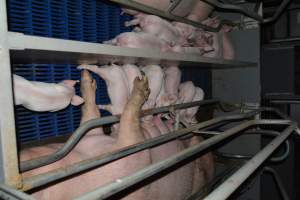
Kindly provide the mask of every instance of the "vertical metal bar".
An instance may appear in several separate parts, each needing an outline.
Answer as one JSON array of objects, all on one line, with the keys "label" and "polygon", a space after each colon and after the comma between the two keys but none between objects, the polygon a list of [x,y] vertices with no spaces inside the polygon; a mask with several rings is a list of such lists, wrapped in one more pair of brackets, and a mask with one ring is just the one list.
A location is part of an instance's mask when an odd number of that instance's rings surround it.
[{"label": "vertical metal bar", "polygon": [[11,70],[10,57],[7,37],[8,29],[6,8],[6,0],[0,0],[0,63],[0,67],[1,71],[0,76],[0,137],[0,182],[13,186],[19,186],[20,182],[20,176],[18,168],[17,147],[16,143],[16,139],[14,111],[13,101],[12,84]]},{"label": "vertical metal bar", "polygon": [[228,198],[246,179],[265,161],[279,146],[279,145],[283,143],[297,127],[296,123],[293,122],[282,132],[280,136],[278,136],[273,140],[264,148],[235,173],[225,181],[217,188],[205,198],[203,199],[206,200],[223,200]]}]

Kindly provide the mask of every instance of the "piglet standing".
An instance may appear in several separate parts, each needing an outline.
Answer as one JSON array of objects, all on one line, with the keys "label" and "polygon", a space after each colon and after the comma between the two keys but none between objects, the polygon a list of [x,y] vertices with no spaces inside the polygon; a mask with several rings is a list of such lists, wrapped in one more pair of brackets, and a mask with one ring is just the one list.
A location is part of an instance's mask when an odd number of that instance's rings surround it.
[{"label": "piglet standing", "polygon": [[70,103],[76,106],[81,104],[85,101],[80,97],[75,95],[75,91],[74,86],[77,81],[71,80],[65,80],[57,84],[53,83],[48,83],[33,81],[29,81],[20,76],[13,74],[14,91],[15,103],[17,105],[21,105],[30,110],[34,111],[43,112],[47,111],[54,112],[66,108]]}]

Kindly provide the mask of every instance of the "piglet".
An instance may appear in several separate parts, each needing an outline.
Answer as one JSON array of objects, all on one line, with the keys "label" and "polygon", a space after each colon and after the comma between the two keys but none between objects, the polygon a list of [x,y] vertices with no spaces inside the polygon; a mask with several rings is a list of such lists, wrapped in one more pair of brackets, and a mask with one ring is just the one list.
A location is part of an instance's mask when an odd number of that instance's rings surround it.
[{"label": "piglet", "polygon": [[126,32],[120,34],[115,38],[111,40],[102,42],[105,44],[109,44],[123,47],[136,48],[137,48],[158,49],[162,51],[170,51],[171,49],[170,45],[165,41],[160,39],[154,35],[148,33],[140,32]]},{"label": "piglet", "polygon": [[136,77],[142,78],[140,77],[142,77],[141,73],[139,69],[136,65],[130,64],[126,64],[122,66],[122,68],[124,71],[126,75],[129,88],[129,94],[131,94],[132,90],[134,85],[133,84]]},{"label": "piglet", "polygon": [[128,26],[139,25],[138,30],[154,35],[160,39],[161,39],[168,42],[171,46],[178,45],[184,46],[187,45],[187,40],[180,34],[179,30],[175,27],[169,22],[157,16],[153,15],[148,15],[140,13],[140,14],[135,15],[133,20],[125,22],[125,26]]},{"label": "piglet", "polygon": [[[186,109],[184,114],[183,119],[185,122],[190,124],[197,123],[197,122],[195,118],[196,113],[197,113],[199,106],[194,106],[196,107],[193,107]],[[194,102],[195,101],[199,101],[204,99],[204,91],[199,87],[195,87],[195,94],[192,101]]]},{"label": "piglet", "polygon": [[127,78],[125,73],[121,67],[113,64],[114,65],[108,65],[99,67],[95,65],[82,65],[78,66],[78,69],[86,69],[95,73],[105,80],[107,87],[109,96],[111,101],[111,105],[99,105],[99,108],[107,110],[113,114],[113,115],[120,114],[122,113],[125,106],[128,100],[129,96],[129,88]]},{"label": "piglet", "polygon": [[178,99],[178,89],[180,84],[181,76],[181,72],[178,66],[169,66],[164,69],[165,75],[165,91],[168,95],[168,97],[171,103],[172,104],[176,103],[176,102]]},{"label": "piglet", "polygon": [[[196,90],[194,85],[192,81],[186,81],[188,82],[181,83],[179,86],[179,98],[177,102],[178,103],[185,103],[192,102],[195,95]],[[180,110],[179,113],[180,116],[183,117],[185,112],[186,112],[186,109],[182,109],[184,110]]]},{"label": "piglet", "polygon": [[157,98],[160,93],[160,92],[163,87],[164,75],[163,71],[161,67],[157,65],[148,65],[140,69],[145,73],[145,74],[148,79],[149,86],[150,90],[151,91],[148,99],[145,103],[143,107],[143,109],[147,109],[152,108],[155,106]]},{"label": "piglet", "polygon": [[53,112],[64,109],[70,104],[77,106],[83,103],[84,101],[80,96],[75,95],[75,91],[74,86],[77,81],[71,80],[65,80],[57,84],[53,83],[48,83],[33,81],[29,81],[22,77],[14,74],[13,77],[14,89],[15,105],[21,105],[30,110],[34,111],[43,112],[48,111]]}]

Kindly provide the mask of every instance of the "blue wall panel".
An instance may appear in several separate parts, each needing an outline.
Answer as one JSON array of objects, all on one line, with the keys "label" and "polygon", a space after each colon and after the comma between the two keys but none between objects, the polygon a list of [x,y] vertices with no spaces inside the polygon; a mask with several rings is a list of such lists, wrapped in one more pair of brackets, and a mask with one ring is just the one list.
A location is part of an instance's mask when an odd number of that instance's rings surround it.
[{"label": "blue wall panel", "polygon": [[[92,42],[100,42],[111,39],[120,33],[132,30],[123,26],[125,21],[132,19],[126,15],[120,15],[121,9],[116,5],[99,0],[8,0],[8,11],[9,27],[10,31],[21,32],[25,34],[74,40]],[[47,112],[43,113],[32,112],[20,106],[16,106],[16,122],[19,142],[23,143],[44,138],[66,134],[73,132],[78,127],[80,120],[80,107],[69,106],[65,109],[58,112],[52,113]],[[56,83],[66,79],[71,79],[76,80],[80,79],[80,71],[76,69],[76,65],[64,64],[59,65],[49,64],[26,64],[22,65],[13,65],[13,72],[29,80]],[[100,104],[105,104],[109,103],[105,82],[95,74],[93,76],[96,80],[98,85],[96,98],[96,102]],[[76,87],[76,93],[80,95],[79,84]],[[110,114],[106,112],[101,113],[105,115]]]}]

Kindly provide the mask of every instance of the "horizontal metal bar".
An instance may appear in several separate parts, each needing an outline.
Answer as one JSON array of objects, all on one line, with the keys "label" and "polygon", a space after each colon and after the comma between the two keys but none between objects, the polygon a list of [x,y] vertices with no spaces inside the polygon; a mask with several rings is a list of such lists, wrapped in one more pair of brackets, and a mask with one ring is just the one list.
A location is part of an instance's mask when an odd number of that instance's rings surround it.
[{"label": "horizontal metal bar", "polygon": [[13,188],[3,184],[1,184],[0,187],[0,199],[18,200],[34,200],[34,198],[29,195],[25,194],[27,193],[21,192]]},{"label": "horizontal metal bar", "polygon": [[[205,140],[199,144],[195,145],[172,156],[162,161],[158,162],[140,170],[129,176],[120,179],[100,188],[74,199],[77,200],[89,200],[104,199],[109,197],[143,180],[164,170],[186,159],[191,157],[212,146],[234,135],[235,135],[241,131],[254,125],[261,124],[274,124],[274,120],[264,120],[263,122],[259,120],[251,120],[238,125],[234,127],[223,132],[223,134],[218,135]],[[292,126],[293,130],[296,128],[295,122]]]},{"label": "horizontal metal bar", "polygon": [[295,122],[291,122],[289,126],[284,130],[280,136],[278,136],[273,140],[264,148],[250,160],[242,167],[235,173],[225,181],[216,189],[205,198],[203,199],[206,200],[223,200],[228,198],[246,179],[265,161],[290,135],[297,127],[297,125]]},{"label": "horizontal metal bar", "polygon": [[300,104],[300,100],[274,100],[270,101],[270,103],[277,104]]},{"label": "horizontal metal bar", "polygon": [[85,42],[35,36],[25,35],[21,33],[11,32],[7,32],[8,40],[12,63],[17,64],[35,63],[72,64],[94,64],[103,65],[111,63],[116,63],[120,64],[125,63],[136,63],[139,65],[152,64],[167,65],[171,63],[186,67],[195,67],[201,69],[209,69],[211,68],[218,69],[248,67],[256,67],[257,63],[232,60],[227,60],[220,58],[210,58],[188,53],[164,52],[154,48],[150,49],[144,48],[132,48],[108,45],[104,44]]},{"label": "horizontal metal bar", "polygon": [[141,143],[134,145],[112,152],[102,155],[86,160],[76,163],[67,167],[61,168],[42,174],[30,177],[24,178],[23,181],[23,186],[22,190],[26,191],[27,190],[38,187],[57,180],[79,173],[110,162],[124,157],[131,154],[135,153],[154,146],[159,145],[178,138],[188,134],[194,130],[204,128],[224,120],[228,120],[245,119],[250,118],[254,116],[260,112],[258,111],[252,111],[252,112],[230,116],[225,116],[206,121],[192,126],[188,128],[177,130],[159,137],[153,138]]},{"label": "horizontal metal bar", "polygon": [[[269,161],[274,162],[280,162],[286,159],[290,152],[290,145],[288,140],[286,140],[285,143],[285,148],[284,146],[285,151],[278,156],[272,157],[269,160]],[[226,158],[235,159],[250,159],[255,155],[243,155],[234,153],[230,153],[218,152],[214,154],[218,155],[216,156],[221,156]],[[263,136],[276,136],[280,135],[280,132],[276,131],[268,130],[263,130],[259,129],[261,130],[253,130],[245,132],[244,134],[259,134]]]},{"label": "horizontal metal bar", "polygon": [[[90,130],[96,127],[101,126],[107,124],[115,123],[120,121],[120,115],[116,115],[114,116],[102,117],[102,118],[90,120],[84,123],[78,128],[76,130],[62,147],[60,147],[57,151],[52,154],[40,157],[31,160],[20,162],[20,171],[22,172],[50,164],[61,159],[67,155],[76,145],[85,134]],[[187,103],[181,104],[172,105],[158,108],[151,109],[142,111],[141,116],[151,115],[160,113],[165,112],[169,112],[170,110],[174,110],[183,109],[195,106],[202,106],[206,105],[219,103],[219,101],[214,99],[206,100]]]}]

